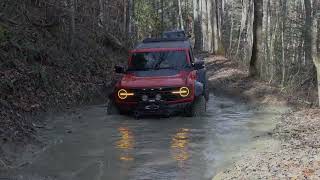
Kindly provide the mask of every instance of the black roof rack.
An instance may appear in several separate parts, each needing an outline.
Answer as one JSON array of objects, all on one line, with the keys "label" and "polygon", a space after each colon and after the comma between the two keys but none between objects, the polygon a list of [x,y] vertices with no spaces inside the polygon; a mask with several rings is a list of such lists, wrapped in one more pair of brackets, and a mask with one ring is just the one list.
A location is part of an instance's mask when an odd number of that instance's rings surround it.
[{"label": "black roof rack", "polygon": [[186,41],[189,39],[187,38],[147,38],[143,40],[143,43],[147,43],[162,42],[167,42],[182,41]]}]

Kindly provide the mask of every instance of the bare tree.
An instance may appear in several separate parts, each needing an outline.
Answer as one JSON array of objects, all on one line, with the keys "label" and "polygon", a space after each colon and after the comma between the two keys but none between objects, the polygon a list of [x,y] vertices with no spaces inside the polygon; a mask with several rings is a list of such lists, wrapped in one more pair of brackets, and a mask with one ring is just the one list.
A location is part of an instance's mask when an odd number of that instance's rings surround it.
[{"label": "bare tree", "polygon": [[128,23],[128,33],[131,37],[133,30],[133,23],[134,19],[133,18],[134,14],[133,10],[134,12],[134,4],[133,0],[128,0],[128,20],[129,18]]},{"label": "bare tree", "polygon": [[231,59],[232,54],[232,50],[233,38],[233,32],[234,24],[233,11],[233,7],[234,3],[235,2],[231,1],[231,10],[229,11],[230,21],[230,25],[231,23],[230,27],[229,40],[228,54]]},{"label": "bare tree", "polygon": [[214,44],[213,42],[214,34],[213,30],[214,26],[213,24],[214,22],[212,17],[215,15],[215,12],[213,8],[214,4],[214,1],[210,0],[207,0],[206,7],[207,5],[207,31],[208,35],[207,41],[208,39],[207,48],[208,52],[213,53],[214,53]]},{"label": "bare tree", "polygon": [[259,61],[261,57],[262,45],[262,41],[263,41],[262,36],[262,32],[263,12],[263,0],[254,0],[254,13],[253,32],[253,41],[252,54],[250,62],[250,67],[249,72],[250,70],[250,76],[260,76],[260,74],[258,66]]},{"label": "bare tree", "polygon": [[184,29],[184,23],[182,15],[182,5],[181,0],[178,0],[178,4],[179,16],[179,20],[180,28],[183,29]]},{"label": "bare tree", "polygon": [[74,45],[75,29],[75,25],[76,11],[76,0],[69,0],[70,14],[70,27],[69,31],[70,45],[72,48]]},{"label": "bare tree", "polygon": [[218,51],[219,47],[219,39],[220,39],[219,35],[219,31],[218,27],[219,29],[218,22],[219,24],[218,13],[219,13],[218,9],[218,5],[216,0],[213,0],[212,3],[212,12],[210,17],[212,22],[213,36],[212,34],[213,38],[212,41],[213,47],[212,51],[215,55]]},{"label": "bare tree", "polygon": [[286,49],[285,38],[286,25],[287,5],[287,1],[285,0],[281,0],[282,10],[282,14],[281,12],[282,17],[281,30],[281,38],[282,54],[281,53],[282,61],[282,75],[281,86],[284,87],[286,79],[286,62],[285,53]]},{"label": "bare tree", "polygon": [[202,44],[202,40],[201,23],[201,16],[199,15],[200,13],[200,8],[199,1],[202,1],[200,0],[193,0],[193,8],[194,24],[194,37],[195,39],[194,48],[198,50],[201,50]]},{"label": "bare tree", "polygon": [[[318,98],[318,104],[320,107],[320,55],[317,50],[318,46],[317,47],[318,37],[318,29],[319,23],[318,25],[318,20],[320,17],[319,6],[319,2],[316,0],[314,0],[313,3],[312,20],[310,26],[311,24],[311,27],[307,26],[308,31],[306,32],[310,32],[311,30],[311,37],[309,33],[308,35],[310,36],[312,40],[311,45],[311,56],[316,67],[317,73],[317,78]],[[306,18],[311,18],[309,17],[311,9],[311,4],[309,0],[305,0],[306,10]],[[310,23],[310,20],[306,20],[306,22]]]},{"label": "bare tree", "polygon": [[241,24],[239,30],[238,42],[236,50],[236,56],[237,58],[240,49],[241,39],[243,32],[245,28],[245,24],[247,20],[248,7],[249,3],[250,2],[246,2],[249,0],[242,0],[242,7],[241,20]]},{"label": "bare tree", "polygon": [[305,58],[307,60],[311,60],[312,58],[312,43],[311,45],[312,39],[312,23],[313,25],[312,18],[312,12],[311,1],[309,0],[304,0],[305,10],[305,29],[304,40]]}]

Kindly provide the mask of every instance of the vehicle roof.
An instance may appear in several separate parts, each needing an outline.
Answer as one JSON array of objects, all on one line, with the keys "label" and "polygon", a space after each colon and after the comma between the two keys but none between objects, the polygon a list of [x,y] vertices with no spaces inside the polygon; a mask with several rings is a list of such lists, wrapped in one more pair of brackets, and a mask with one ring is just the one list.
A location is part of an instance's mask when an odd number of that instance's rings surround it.
[{"label": "vehicle roof", "polygon": [[147,39],[145,40],[141,43],[136,46],[135,50],[140,49],[146,49],[163,48],[191,48],[191,44],[190,43],[187,39],[183,39],[179,38],[180,39]]}]

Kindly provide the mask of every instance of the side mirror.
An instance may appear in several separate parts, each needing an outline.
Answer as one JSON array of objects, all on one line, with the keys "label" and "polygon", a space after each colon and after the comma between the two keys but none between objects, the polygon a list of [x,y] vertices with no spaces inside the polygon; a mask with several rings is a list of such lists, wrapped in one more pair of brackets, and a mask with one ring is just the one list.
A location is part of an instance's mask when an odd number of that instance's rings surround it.
[{"label": "side mirror", "polygon": [[115,72],[120,74],[124,74],[125,72],[124,68],[120,66],[115,66],[114,69]]},{"label": "side mirror", "polygon": [[204,61],[197,61],[199,62],[195,62],[193,65],[194,69],[197,70],[204,69],[205,68],[205,64]]}]

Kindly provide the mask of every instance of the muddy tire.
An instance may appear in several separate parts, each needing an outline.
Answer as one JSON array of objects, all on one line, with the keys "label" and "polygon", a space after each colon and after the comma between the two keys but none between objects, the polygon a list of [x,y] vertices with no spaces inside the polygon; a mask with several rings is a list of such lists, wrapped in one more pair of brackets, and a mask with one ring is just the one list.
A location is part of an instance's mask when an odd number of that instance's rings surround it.
[{"label": "muddy tire", "polygon": [[191,107],[186,109],[186,110],[185,114],[189,117],[200,117],[205,115],[206,111],[206,100],[204,96],[199,96],[195,101]]},{"label": "muddy tire", "polygon": [[209,101],[210,95],[209,96],[210,92],[209,94],[209,88],[208,77],[206,76],[204,84],[204,96],[206,101]]},{"label": "muddy tire", "polygon": [[107,114],[110,115],[116,115],[120,114],[120,112],[118,108],[116,106],[114,102],[115,101],[109,100],[107,107]]}]

